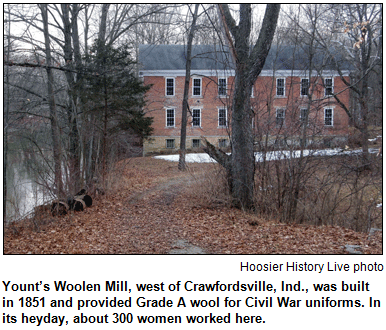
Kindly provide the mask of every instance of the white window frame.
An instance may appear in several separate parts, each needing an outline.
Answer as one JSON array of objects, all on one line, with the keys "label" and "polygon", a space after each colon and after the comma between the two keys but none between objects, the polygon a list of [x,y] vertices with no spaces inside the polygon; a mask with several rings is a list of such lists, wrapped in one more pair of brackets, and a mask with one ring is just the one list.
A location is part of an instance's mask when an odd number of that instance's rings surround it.
[{"label": "white window frame", "polygon": [[252,85],[251,92],[251,98],[254,98],[254,85]]},{"label": "white window frame", "polygon": [[[227,115],[227,108],[225,107],[219,107],[218,110],[218,128],[226,128],[228,124]],[[225,110],[225,125],[220,125],[220,112],[221,110]]]},{"label": "white window frame", "polygon": [[[192,127],[201,127],[201,117],[202,109],[200,108],[195,107],[194,109],[193,107],[191,111],[192,115]],[[194,111],[197,110],[199,111],[199,125],[194,125]]]},{"label": "white window frame", "polygon": [[[166,146],[165,144],[166,149],[175,149],[175,139],[167,139],[165,140]],[[172,146],[169,146],[168,143],[172,143]]]},{"label": "white window frame", "polygon": [[[171,97],[175,96],[175,78],[173,77],[165,77],[165,96],[167,97]],[[168,79],[171,79],[173,82],[173,94],[168,94]]]},{"label": "white window frame", "polygon": [[[202,95],[202,78],[198,77],[192,77],[192,97],[201,97]],[[199,91],[199,95],[195,94],[194,93],[195,88],[197,88],[194,84],[195,80],[201,81],[200,82]]]},{"label": "white window frame", "polygon": [[[276,126],[280,126],[280,127],[285,125],[285,115],[286,109],[281,107],[280,108],[276,108],[276,115],[275,120]],[[282,119],[283,123],[281,124],[278,123],[279,118],[280,119]],[[283,116],[282,117],[278,117],[279,112],[283,114]]]},{"label": "white window frame", "polygon": [[[176,119],[176,113],[175,108],[166,108],[165,111],[165,125],[167,128],[170,127],[175,127]],[[173,111],[173,125],[168,125],[168,111]]]},{"label": "white window frame", "polygon": [[[310,78],[301,78],[300,85],[300,96],[305,97],[308,95],[310,86],[309,79]],[[301,93],[303,92],[303,80],[307,80],[307,86],[308,84],[307,93],[305,94]]]},{"label": "white window frame", "polygon": [[[218,96],[221,97],[226,97],[227,95],[227,91],[228,81],[227,77],[218,77]],[[221,94],[220,91],[220,79],[225,80],[225,93]]]},{"label": "white window frame", "polygon": [[[325,107],[324,110],[324,126],[329,127],[333,127],[334,125],[334,108],[332,107]],[[326,110],[331,110],[331,125],[327,125],[326,122]]]},{"label": "white window frame", "polygon": [[[332,97],[334,93],[334,77],[330,77],[328,78],[324,78],[324,93],[325,97]],[[328,79],[332,80],[331,81],[331,86],[328,87],[329,88],[331,88],[331,94],[327,94],[327,87],[326,81]]]},{"label": "white window frame", "polygon": [[[276,97],[283,97],[283,99],[286,95],[286,78],[284,77],[280,77],[276,78]],[[278,92],[278,87],[279,89],[278,82],[279,80],[283,80],[283,86],[279,88],[283,88],[283,95],[279,95]]]}]

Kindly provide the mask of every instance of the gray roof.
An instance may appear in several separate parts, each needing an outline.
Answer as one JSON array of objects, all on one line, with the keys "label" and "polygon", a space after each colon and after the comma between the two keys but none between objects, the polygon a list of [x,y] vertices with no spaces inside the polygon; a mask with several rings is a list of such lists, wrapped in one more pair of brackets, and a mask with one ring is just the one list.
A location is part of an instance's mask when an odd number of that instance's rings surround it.
[{"label": "gray roof", "polygon": [[[185,70],[186,56],[186,45],[140,45],[139,50],[139,60],[142,70]],[[286,46],[272,46],[264,66],[264,70],[307,70],[309,67],[308,47],[297,47],[288,45]],[[223,47],[208,45],[193,45],[192,52],[193,56],[191,70],[219,70],[232,69],[233,65],[228,47]],[[339,49],[329,49],[329,53],[321,49],[314,51],[312,67],[314,69],[319,67],[325,70],[334,70],[334,62],[330,53],[334,54],[334,59],[339,62],[341,70],[346,70],[350,68],[348,62],[343,60],[343,56]]]},{"label": "gray roof", "polygon": [[[139,50],[139,61],[143,70],[185,70],[186,60],[186,45],[140,45]],[[220,50],[220,48],[209,45],[194,45],[192,48],[192,61],[191,70],[205,70],[209,69],[218,70],[230,69],[230,54],[225,48],[225,52]]]}]

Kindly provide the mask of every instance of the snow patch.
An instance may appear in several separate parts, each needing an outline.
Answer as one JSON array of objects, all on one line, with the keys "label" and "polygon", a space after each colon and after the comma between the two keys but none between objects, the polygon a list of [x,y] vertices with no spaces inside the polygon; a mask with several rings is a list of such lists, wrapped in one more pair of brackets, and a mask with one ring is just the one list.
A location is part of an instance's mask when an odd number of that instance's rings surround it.
[{"label": "snow patch", "polygon": [[[255,153],[256,162],[279,160],[297,158],[299,158],[301,154],[301,150],[295,150],[293,151],[276,151],[268,152],[264,153],[260,152]],[[315,150],[303,150],[303,156],[325,156],[355,154],[362,152],[361,150],[345,150],[338,148],[333,149]],[[217,162],[206,153],[194,153],[192,154],[186,154],[185,162],[189,163],[210,163]],[[178,153],[173,155],[162,155],[156,156],[153,158],[174,162],[179,162],[179,157]]]}]

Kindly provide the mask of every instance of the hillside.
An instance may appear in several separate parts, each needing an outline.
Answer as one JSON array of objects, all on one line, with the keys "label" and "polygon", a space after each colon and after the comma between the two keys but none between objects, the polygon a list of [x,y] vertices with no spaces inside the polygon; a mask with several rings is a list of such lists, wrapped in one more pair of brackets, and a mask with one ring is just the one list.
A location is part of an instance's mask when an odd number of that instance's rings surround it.
[{"label": "hillside", "polygon": [[360,245],[360,251],[366,254],[382,254],[382,233],[378,232],[371,236],[344,228],[327,226],[317,227],[309,225],[289,225],[273,221],[265,221],[255,216],[213,201],[205,195],[211,192],[207,180],[215,175],[215,164],[190,164],[187,172],[182,173],[177,170],[177,164],[154,158],[134,158],[129,160],[113,175],[114,181],[107,195],[94,197],[94,205],[83,212],[71,213],[63,217],[50,217],[38,224],[38,230],[34,229],[31,219],[5,228],[4,239],[4,254],[11,254],[205,254],[342,254],[349,253],[343,248],[347,245]]}]

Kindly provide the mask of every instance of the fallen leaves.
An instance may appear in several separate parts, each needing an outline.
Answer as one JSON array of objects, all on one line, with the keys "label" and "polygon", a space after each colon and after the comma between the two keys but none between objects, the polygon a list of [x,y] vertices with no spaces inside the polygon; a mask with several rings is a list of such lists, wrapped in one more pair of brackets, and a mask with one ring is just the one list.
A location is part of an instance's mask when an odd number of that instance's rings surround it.
[{"label": "fallen leaves", "polygon": [[364,254],[382,254],[382,231],[370,236],[344,228],[331,226],[317,227],[309,225],[289,225],[273,222],[268,222],[253,215],[221,205],[213,208],[207,208],[197,205],[189,192],[193,184],[203,184],[192,178],[208,170],[209,164],[193,164],[188,172],[181,172],[167,162],[150,158],[139,158],[131,160],[117,175],[116,184],[108,195],[96,197],[94,205],[82,212],[74,212],[49,222],[36,233],[28,221],[15,224],[15,228],[6,228],[4,238],[4,254],[165,254],[171,252],[179,240],[184,239],[188,245],[195,246],[210,254],[341,254],[348,253],[343,249],[346,244],[360,245]]}]

